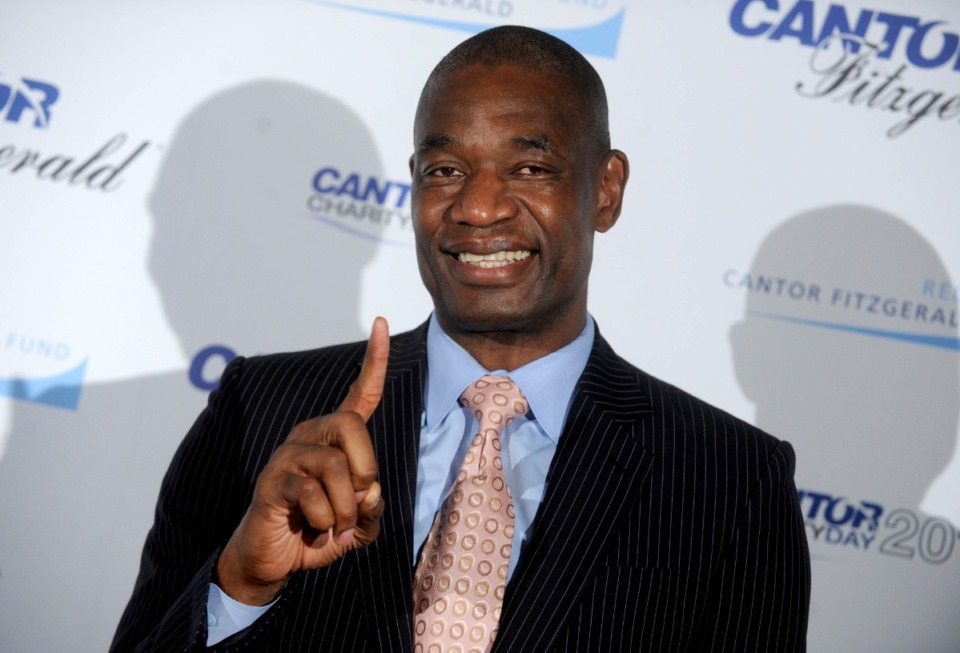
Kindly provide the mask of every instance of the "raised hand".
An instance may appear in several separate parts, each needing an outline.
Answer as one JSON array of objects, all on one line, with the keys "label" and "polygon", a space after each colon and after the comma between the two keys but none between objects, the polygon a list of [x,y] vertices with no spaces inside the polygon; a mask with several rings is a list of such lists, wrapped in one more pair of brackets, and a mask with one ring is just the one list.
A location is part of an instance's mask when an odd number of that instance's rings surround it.
[{"label": "raised hand", "polygon": [[223,591],[237,601],[250,605],[263,605],[273,600],[293,573],[303,569],[314,569],[329,565],[349,551],[370,544],[378,535],[384,503],[380,496],[375,455],[366,425],[381,400],[389,350],[388,325],[382,317],[374,321],[361,371],[343,402],[336,411],[298,424],[276,450],[258,478],[251,505],[218,559],[216,581]]}]

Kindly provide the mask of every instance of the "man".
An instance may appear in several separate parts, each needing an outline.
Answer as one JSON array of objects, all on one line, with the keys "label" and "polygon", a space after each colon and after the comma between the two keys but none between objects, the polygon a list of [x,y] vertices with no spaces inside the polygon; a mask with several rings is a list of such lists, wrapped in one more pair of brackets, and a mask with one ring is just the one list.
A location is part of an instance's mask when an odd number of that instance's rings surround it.
[{"label": "man", "polygon": [[[389,339],[385,321],[377,318],[368,343],[235,361],[178,453],[164,483],[135,591],[113,643],[116,650],[183,650],[214,644],[228,650],[378,651],[445,650],[451,630],[493,613],[492,651],[803,650],[809,597],[809,558],[794,486],[791,447],[634,368],[613,353],[586,312],[593,232],[609,230],[618,219],[629,166],[623,153],[610,149],[605,96],[600,78],[584,58],[557,39],[527,28],[503,27],[472,37],[448,54],[427,80],[417,110],[410,168],[418,263],[436,311],[427,325]],[[425,567],[445,557],[450,500],[461,488],[475,446],[486,447],[484,416],[459,406],[461,391],[490,371],[520,387],[525,402],[482,455],[502,451],[504,478],[512,493],[507,547],[479,556],[479,564],[504,561],[498,594],[447,624],[421,625],[424,617],[446,605],[446,598],[426,598]],[[447,566],[471,566],[473,559],[450,557]],[[472,642],[485,651],[491,642],[486,633]],[[507,522],[487,521],[491,533]]]}]

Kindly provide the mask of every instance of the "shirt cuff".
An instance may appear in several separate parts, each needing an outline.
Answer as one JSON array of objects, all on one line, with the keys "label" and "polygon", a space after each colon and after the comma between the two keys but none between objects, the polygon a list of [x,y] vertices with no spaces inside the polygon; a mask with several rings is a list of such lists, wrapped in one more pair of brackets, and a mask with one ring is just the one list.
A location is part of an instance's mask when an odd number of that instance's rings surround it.
[{"label": "shirt cuff", "polygon": [[276,600],[264,606],[250,606],[236,601],[227,595],[216,585],[212,583],[209,586],[207,606],[207,621],[208,631],[206,646],[212,646],[233,635],[249,627],[274,604]]}]

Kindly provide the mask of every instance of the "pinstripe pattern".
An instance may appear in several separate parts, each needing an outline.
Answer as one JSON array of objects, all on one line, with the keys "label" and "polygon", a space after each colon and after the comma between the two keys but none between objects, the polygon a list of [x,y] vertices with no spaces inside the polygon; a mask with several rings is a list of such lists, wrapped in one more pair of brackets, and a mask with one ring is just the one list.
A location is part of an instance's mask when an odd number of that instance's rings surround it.
[{"label": "pinstripe pattern", "polygon": [[[530,539],[507,590],[495,651],[803,651],[809,595],[809,556],[793,483],[793,449],[762,432],[634,368],[618,357],[599,336],[581,379],[548,478],[548,488]],[[364,342],[308,352],[237,360],[226,369],[223,381],[179,450],[164,481],[154,526],[146,541],[139,579],[116,636],[113,650],[198,650],[204,648],[206,595],[217,553],[243,515],[259,472],[294,424],[337,407],[360,368]],[[379,539],[328,568],[295,575],[271,610],[246,632],[219,644],[218,649],[244,651],[411,651],[413,513],[427,325],[393,338],[383,401],[369,422],[386,505]]]}]

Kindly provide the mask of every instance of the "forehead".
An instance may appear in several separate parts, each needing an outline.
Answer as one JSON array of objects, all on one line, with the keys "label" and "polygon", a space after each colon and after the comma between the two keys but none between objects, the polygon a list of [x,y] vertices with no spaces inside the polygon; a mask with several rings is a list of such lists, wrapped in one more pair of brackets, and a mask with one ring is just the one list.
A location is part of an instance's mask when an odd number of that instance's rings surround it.
[{"label": "forehead", "polygon": [[415,142],[419,144],[423,138],[457,136],[466,131],[488,133],[492,130],[513,130],[526,133],[532,130],[558,138],[572,133],[571,126],[582,122],[575,91],[566,80],[546,70],[509,65],[491,67],[475,63],[447,74],[434,80],[425,92],[417,112],[415,124]]}]

